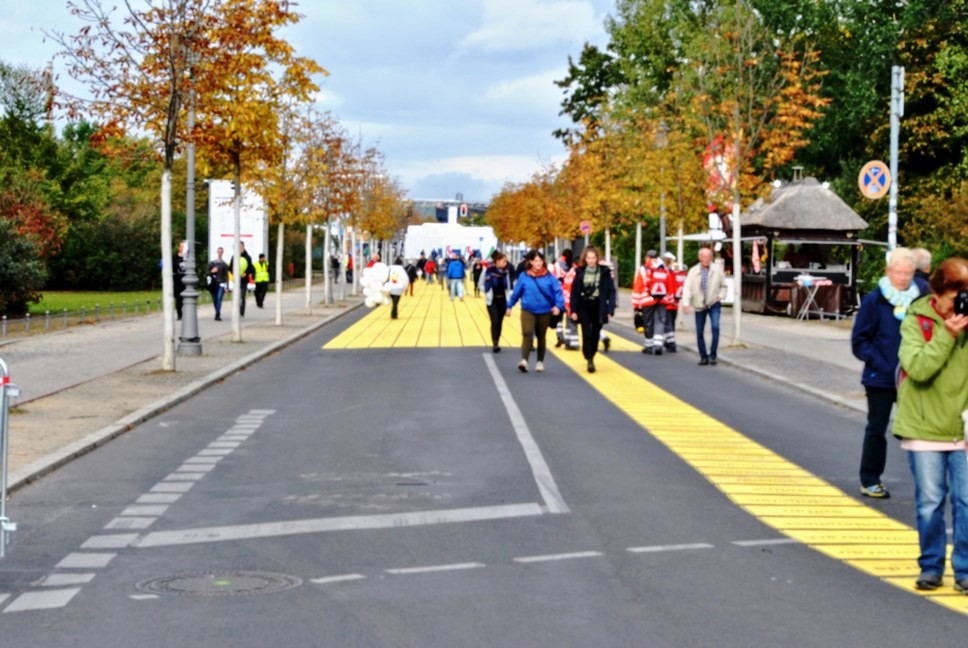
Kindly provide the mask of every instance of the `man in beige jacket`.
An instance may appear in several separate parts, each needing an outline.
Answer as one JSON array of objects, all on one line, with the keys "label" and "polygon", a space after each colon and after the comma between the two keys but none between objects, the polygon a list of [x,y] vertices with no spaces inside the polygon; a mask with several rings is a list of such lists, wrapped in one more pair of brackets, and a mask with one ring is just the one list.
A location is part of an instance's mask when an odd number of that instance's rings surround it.
[{"label": "man in beige jacket", "polygon": [[[712,263],[713,253],[711,249],[705,247],[700,249],[698,256],[700,262],[689,269],[685,282],[681,304],[685,314],[689,313],[690,308],[695,309],[695,325],[700,358],[699,365],[717,364],[717,354],[720,326],[721,304],[726,295],[727,288],[723,271],[718,264]],[[704,337],[705,324],[708,316],[710,321],[712,337],[711,346],[708,353]]]}]

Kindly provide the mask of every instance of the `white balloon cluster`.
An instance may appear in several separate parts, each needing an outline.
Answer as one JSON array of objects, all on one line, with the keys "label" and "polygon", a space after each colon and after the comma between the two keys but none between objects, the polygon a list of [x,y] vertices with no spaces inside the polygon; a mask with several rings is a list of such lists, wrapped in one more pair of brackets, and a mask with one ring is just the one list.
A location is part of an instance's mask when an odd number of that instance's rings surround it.
[{"label": "white balloon cluster", "polygon": [[389,292],[389,288],[385,286],[388,275],[388,266],[383,263],[377,263],[372,266],[364,269],[361,278],[361,285],[365,299],[364,303],[369,309],[380,305],[390,303]]}]

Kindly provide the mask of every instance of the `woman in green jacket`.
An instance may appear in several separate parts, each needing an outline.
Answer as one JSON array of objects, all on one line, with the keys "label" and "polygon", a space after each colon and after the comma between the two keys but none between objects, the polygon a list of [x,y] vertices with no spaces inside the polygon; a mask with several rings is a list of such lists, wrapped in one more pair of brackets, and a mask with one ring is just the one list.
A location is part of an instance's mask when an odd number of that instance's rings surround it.
[{"label": "woman in green jacket", "polygon": [[903,371],[898,393],[898,411],[893,430],[907,454],[915,485],[915,497],[920,549],[919,565],[921,572],[915,584],[920,590],[934,590],[942,584],[946,552],[945,499],[951,499],[954,545],[951,560],[956,590],[968,595],[968,463],[966,459],[964,411],[968,408],[968,317],[964,302],[968,297],[968,260],[952,258],[943,262],[929,279],[933,295],[920,298],[912,304],[901,326],[900,364]]}]

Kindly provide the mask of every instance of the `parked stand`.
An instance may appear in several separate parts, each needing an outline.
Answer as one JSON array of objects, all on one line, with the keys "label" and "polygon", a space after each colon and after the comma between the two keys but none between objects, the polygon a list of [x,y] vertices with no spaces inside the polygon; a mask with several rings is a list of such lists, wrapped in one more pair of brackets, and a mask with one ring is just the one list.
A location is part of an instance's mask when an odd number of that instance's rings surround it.
[{"label": "parked stand", "polygon": [[10,520],[6,515],[7,487],[8,473],[9,424],[8,397],[19,395],[19,389],[11,383],[8,369],[6,363],[0,358],[0,558],[4,557],[7,543],[11,532],[16,531],[16,524]]}]

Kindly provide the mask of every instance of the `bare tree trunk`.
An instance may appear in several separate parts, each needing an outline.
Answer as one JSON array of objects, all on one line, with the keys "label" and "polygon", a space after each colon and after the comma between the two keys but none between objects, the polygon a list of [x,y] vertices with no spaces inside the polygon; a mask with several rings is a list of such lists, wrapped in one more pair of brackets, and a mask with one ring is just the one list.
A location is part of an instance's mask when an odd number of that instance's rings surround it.
[{"label": "bare tree trunk", "polygon": [[174,285],[173,276],[172,233],[172,199],[171,172],[170,168],[165,168],[162,175],[161,190],[161,232],[163,312],[163,338],[162,371],[175,371]]},{"label": "bare tree trunk", "polygon": [[283,322],[283,311],[282,307],[283,287],[283,262],[284,240],[284,222],[280,219],[277,228],[276,269],[276,306],[275,321],[276,325],[281,326]]}]

